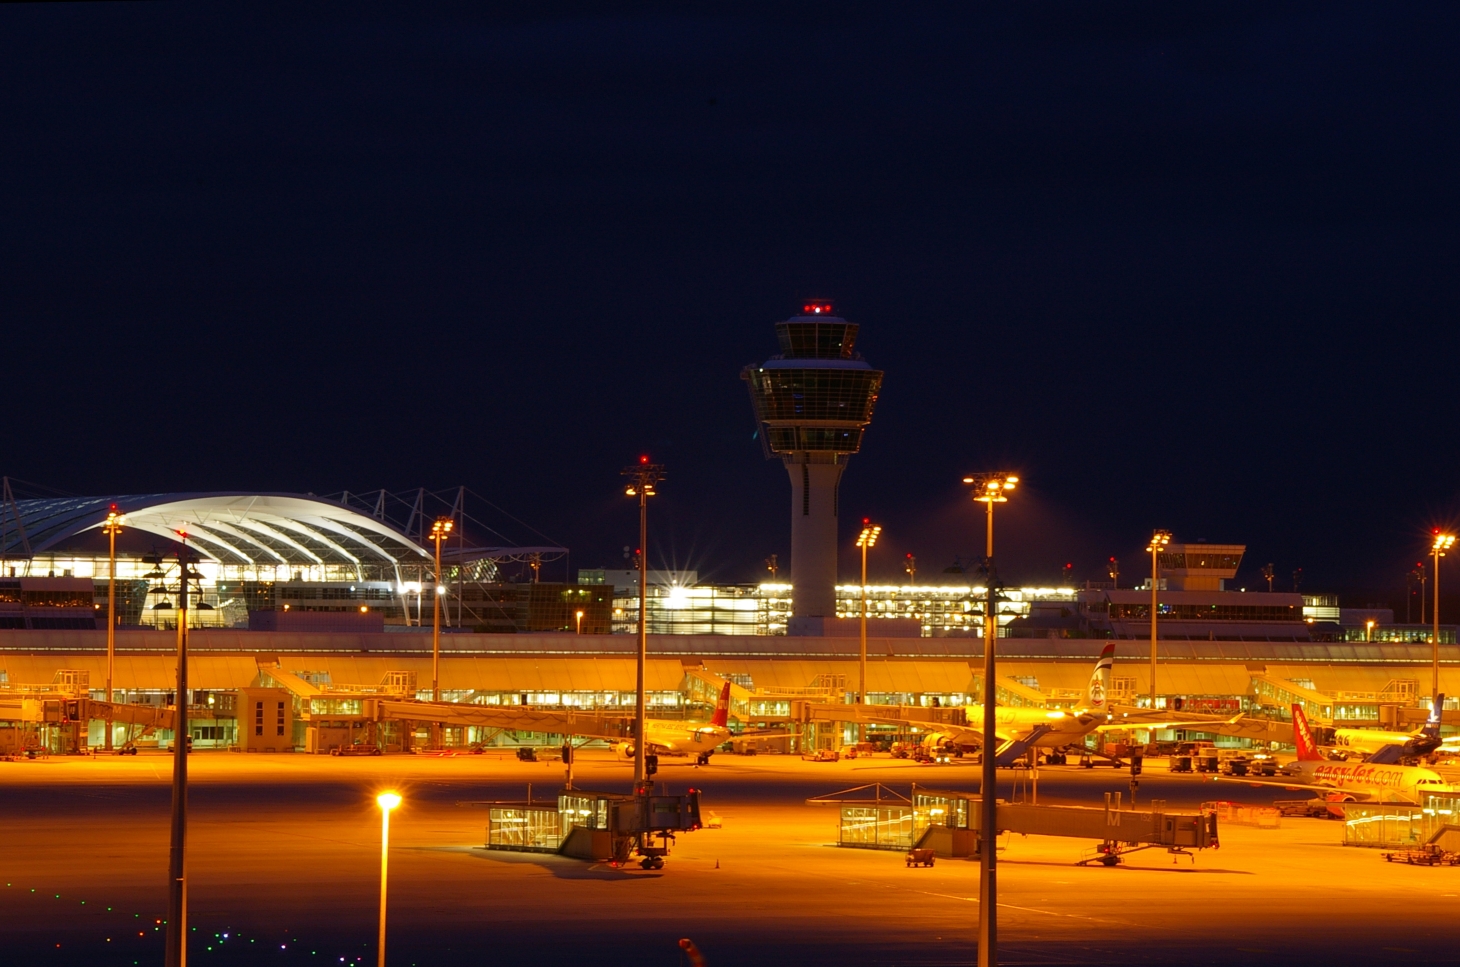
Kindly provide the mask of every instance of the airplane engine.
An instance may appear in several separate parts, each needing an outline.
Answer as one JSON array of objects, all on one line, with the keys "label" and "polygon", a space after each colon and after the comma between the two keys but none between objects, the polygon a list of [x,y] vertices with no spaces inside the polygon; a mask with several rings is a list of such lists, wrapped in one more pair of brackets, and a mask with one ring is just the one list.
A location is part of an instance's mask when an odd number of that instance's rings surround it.
[{"label": "airplane engine", "polygon": [[613,748],[616,753],[627,758],[633,758],[635,754],[635,745],[631,742],[618,742],[613,744]]}]

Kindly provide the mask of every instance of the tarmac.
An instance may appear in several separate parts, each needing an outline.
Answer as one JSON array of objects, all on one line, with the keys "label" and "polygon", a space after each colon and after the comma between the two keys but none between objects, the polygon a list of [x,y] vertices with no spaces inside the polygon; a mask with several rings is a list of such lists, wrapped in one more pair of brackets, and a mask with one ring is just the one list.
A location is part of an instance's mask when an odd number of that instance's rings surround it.
[{"label": "tarmac", "polygon": [[[976,791],[979,770],[970,763],[923,765],[882,757],[818,764],[787,756],[716,756],[708,767],[666,758],[657,778],[675,793],[694,785],[723,825],[681,836],[663,870],[619,869],[546,855],[484,851],[484,801],[555,797],[565,775],[559,761],[525,763],[503,755],[353,757],[198,752],[192,755],[188,855],[190,958],[196,964],[375,964],[381,820],[373,796],[390,787],[405,797],[391,824],[388,963],[404,965],[506,963],[679,964],[679,938],[693,938],[711,967],[776,963],[820,965],[965,964],[976,959],[978,862],[942,859],[931,869],[908,869],[899,852],[837,848],[837,808],[804,804],[807,798],[878,780],[907,795],[910,784]],[[999,857],[999,960],[1007,964],[1454,963],[1460,950],[1460,869],[1385,864],[1377,850],[1343,847],[1336,821],[1285,818],[1278,830],[1225,825],[1220,848],[1185,858],[1150,849],[1113,868],[1074,865],[1093,841],[1005,835]],[[1,764],[0,934],[7,964],[161,964],[168,845],[170,756],[144,753],[135,757],[63,758]],[[1304,794],[1165,774],[1159,760],[1148,762],[1136,803],[1159,797],[1175,810],[1218,798],[1257,804]],[[1066,766],[1040,769],[1040,802],[1101,804],[1106,791],[1131,795],[1127,772]],[[631,766],[603,751],[584,751],[574,771],[578,787],[625,793]]]}]

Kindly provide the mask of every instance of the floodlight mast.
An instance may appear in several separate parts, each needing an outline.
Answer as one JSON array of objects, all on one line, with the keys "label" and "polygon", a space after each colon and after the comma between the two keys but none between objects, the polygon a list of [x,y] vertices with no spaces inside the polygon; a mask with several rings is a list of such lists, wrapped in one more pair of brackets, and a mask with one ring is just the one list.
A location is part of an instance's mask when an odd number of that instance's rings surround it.
[{"label": "floodlight mast", "polygon": [[117,512],[117,506],[112,504],[101,530],[109,537],[107,663],[105,700],[108,704],[108,713],[105,723],[104,749],[109,752],[113,749],[113,721],[110,714],[110,705],[114,700],[113,695],[116,617],[116,537],[121,532],[125,517]]},{"label": "floodlight mast", "polygon": [[[433,597],[433,628],[432,701],[438,704],[441,700],[439,681],[439,669],[442,596],[445,590],[441,569],[441,546],[454,527],[454,521],[449,517],[441,516],[433,522],[430,535],[435,547],[435,562]],[[442,724],[438,722],[432,724],[433,748],[442,748]]]},{"label": "floodlight mast", "polygon": [[986,590],[984,636],[983,705],[981,766],[979,854],[980,868],[978,967],[994,967],[997,963],[997,898],[996,875],[997,814],[996,695],[996,669],[995,648],[998,630],[996,607],[997,580],[994,559],[994,505],[1008,501],[1008,494],[1016,488],[1019,478],[1008,472],[977,474],[963,478],[963,483],[973,485],[973,500],[986,504]]},{"label": "floodlight mast", "polygon": [[647,794],[650,780],[647,774],[646,743],[646,693],[647,622],[647,498],[656,495],[656,485],[666,477],[664,465],[650,463],[647,455],[641,457],[638,464],[625,468],[621,473],[630,479],[624,491],[627,496],[638,497],[640,549],[638,557],[639,570],[638,641],[635,729],[635,794]]},{"label": "floodlight mast", "polygon": [[871,525],[869,519],[864,518],[861,532],[855,544],[861,551],[861,603],[860,626],[860,671],[858,703],[862,705],[868,705],[867,690],[867,622],[868,618],[867,557],[868,550],[875,545],[882,529],[880,525]]},{"label": "floodlight mast", "polygon": [[168,913],[165,941],[165,967],[187,967],[187,896],[185,856],[187,821],[187,756],[190,732],[188,718],[188,581],[198,576],[190,567],[191,554],[186,545],[187,533],[177,531],[180,542],[178,551],[179,579],[177,617],[177,664],[176,679],[171,830],[169,857]]},{"label": "floodlight mast", "polygon": [[1437,529],[1433,532],[1432,551],[1434,566],[1432,605],[1433,628],[1432,639],[1433,677],[1432,688],[1432,702],[1436,699],[1439,693],[1439,647],[1440,635],[1439,604],[1440,600],[1439,561],[1454,544],[1456,540],[1456,535],[1441,532]]},{"label": "floodlight mast", "polygon": [[1155,530],[1146,550],[1151,554],[1152,567],[1150,617],[1150,709],[1155,710],[1157,706],[1157,654],[1158,628],[1157,624],[1158,606],[1158,554],[1171,542],[1172,534],[1165,530]]}]

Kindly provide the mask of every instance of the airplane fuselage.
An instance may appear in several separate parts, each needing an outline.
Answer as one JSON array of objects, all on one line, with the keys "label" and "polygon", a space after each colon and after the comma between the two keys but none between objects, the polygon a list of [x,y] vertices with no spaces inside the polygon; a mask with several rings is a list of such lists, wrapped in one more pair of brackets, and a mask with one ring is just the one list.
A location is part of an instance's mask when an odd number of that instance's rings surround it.
[{"label": "airplane fuselage", "polygon": [[[649,719],[645,727],[648,751],[653,754],[708,756],[735,735],[728,728],[711,725]],[[632,756],[634,746],[631,740],[616,743],[615,747],[624,755]]]},{"label": "airplane fuselage", "polygon": [[[1061,748],[1078,742],[1106,720],[1104,715],[1085,712],[1069,712],[1028,707],[995,706],[995,720],[999,734],[1026,733],[1040,726],[1047,726],[1049,730],[1033,743],[1037,748]],[[981,729],[983,722],[983,705],[978,704],[965,707],[966,720],[970,728]]]},{"label": "airplane fuselage", "polygon": [[1415,756],[1426,755],[1440,746],[1440,740],[1420,733],[1341,728],[1334,730],[1333,746],[1340,752],[1368,756],[1388,746],[1400,746],[1406,755]]},{"label": "airplane fuselage", "polygon": [[1386,802],[1403,802],[1419,804],[1424,793],[1449,791],[1449,787],[1437,773],[1421,767],[1328,761],[1297,761],[1284,768],[1285,774],[1313,785],[1329,786],[1340,792],[1353,793],[1356,797]]}]

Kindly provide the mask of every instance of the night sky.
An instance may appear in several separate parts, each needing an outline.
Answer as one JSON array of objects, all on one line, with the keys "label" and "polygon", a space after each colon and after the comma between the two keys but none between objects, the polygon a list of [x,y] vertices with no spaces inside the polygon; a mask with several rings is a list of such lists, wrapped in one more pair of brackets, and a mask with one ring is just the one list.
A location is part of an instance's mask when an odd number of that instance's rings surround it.
[{"label": "night sky", "polygon": [[1000,556],[1012,581],[1100,578],[1111,554],[1133,580],[1149,530],[1251,546],[1239,583],[1273,560],[1283,590],[1302,566],[1304,591],[1399,592],[1432,527],[1460,511],[1456,438],[1457,18],[1453,4],[1236,3],[740,4],[68,4],[0,6],[0,324],[5,410],[0,472],[63,492],[441,490],[464,484],[540,534],[478,501],[467,509],[512,541],[569,545],[573,567],[617,564],[638,523],[618,472],[645,452],[670,468],[654,510],[650,560],[721,581],[757,580],[766,554],[789,558],[789,485],[781,465],[763,460],[740,368],[777,352],[772,324],[818,296],[863,327],[859,349],[887,376],[875,420],[842,485],[844,574],[853,575],[855,521],[869,515],[886,526],[872,575],[894,579],[912,551],[925,578],[981,548],[983,520],[958,479],[970,470],[1016,469],[1028,483],[1002,512]]}]

